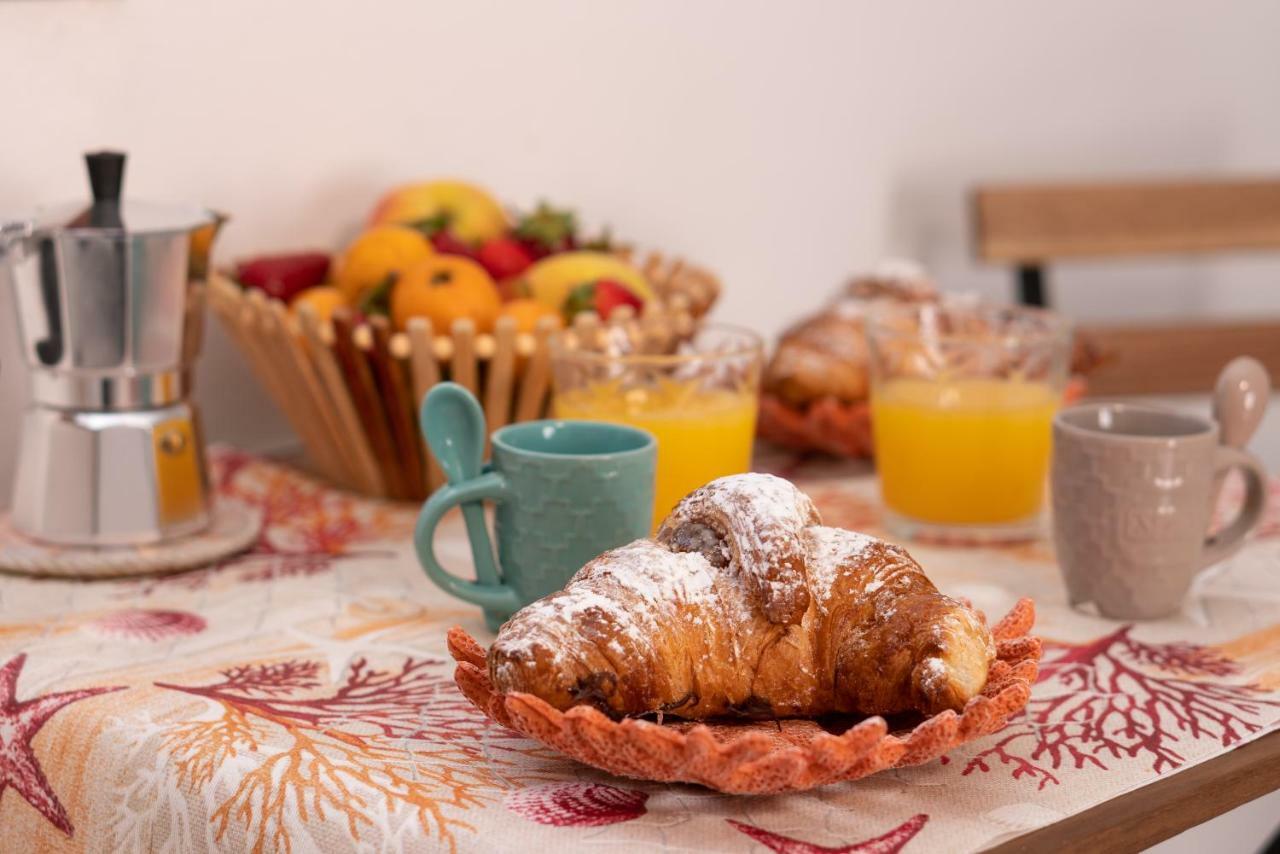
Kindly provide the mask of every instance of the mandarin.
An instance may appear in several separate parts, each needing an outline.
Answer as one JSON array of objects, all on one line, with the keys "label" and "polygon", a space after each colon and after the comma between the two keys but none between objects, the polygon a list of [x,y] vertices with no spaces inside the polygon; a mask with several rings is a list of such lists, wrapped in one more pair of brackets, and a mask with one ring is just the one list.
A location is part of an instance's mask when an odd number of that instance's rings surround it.
[{"label": "mandarin", "polygon": [[367,292],[382,285],[389,277],[403,273],[409,267],[430,257],[434,251],[430,242],[420,231],[404,226],[387,225],[370,228],[358,236],[347,248],[338,261],[334,284],[341,290],[349,304],[357,305]]},{"label": "mandarin", "polygon": [[427,317],[437,334],[447,333],[456,319],[471,319],[479,332],[491,332],[502,307],[495,284],[483,267],[469,258],[451,255],[435,255],[411,266],[403,272],[392,290],[390,305],[391,317],[396,328],[404,329],[409,319],[416,317]]}]

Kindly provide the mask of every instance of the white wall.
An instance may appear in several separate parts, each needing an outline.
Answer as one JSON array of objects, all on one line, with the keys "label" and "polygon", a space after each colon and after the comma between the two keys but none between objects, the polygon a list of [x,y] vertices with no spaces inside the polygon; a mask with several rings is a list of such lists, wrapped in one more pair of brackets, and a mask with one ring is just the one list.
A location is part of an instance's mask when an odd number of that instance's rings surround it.
[{"label": "white wall", "polygon": [[[1061,3],[979,0],[962,3],[517,2],[269,2],[265,0],[12,0],[0,3],[0,65],[5,119],[0,137],[0,210],[83,195],[82,150],[113,145],[131,152],[128,191],[135,196],[198,201],[234,214],[219,248],[221,259],[279,247],[336,245],[384,187],[411,178],[454,174],[480,180],[514,203],[529,204],[542,195],[573,204],[632,240],[684,253],[718,269],[729,287],[719,315],[771,332],[819,299],[851,270],[889,252],[920,256],[951,286],[1007,293],[1006,272],[978,268],[968,257],[965,189],[980,179],[1280,172],[1280,5],[1271,0],[1212,4],[1188,0]],[[1280,258],[1074,267],[1056,276],[1061,306],[1077,314],[1238,312],[1280,308]],[[263,449],[289,440],[282,424],[215,329],[201,366],[200,391],[211,436]],[[0,484],[8,480],[21,379],[8,301],[0,318]]]},{"label": "white wall", "polygon": [[[81,151],[115,145],[131,152],[128,189],[135,196],[202,202],[234,214],[219,248],[222,259],[271,248],[337,244],[383,187],[414,177],[457,175],[487,183],[512,203],[529,204],[542,195],[572,204],[631,239],[684,253],[718,269],[729,287],[720,315],[770,332],[819,299],[851,270],[889,252],[920,256],[950,286],[1006,294],[1007,275],[973,265],[967,249],[965,190],[977,180],[1280,172],[1280,3],[1173,0],[1078,2],[847,3],[548,0],[533,3],[216,0],[0,0],[0,211],[84,194]],[[1081,317],[1280,310],[1280,259],[1074,266],[1056,275],[1060,305]],[[201,367],[200,393],[212,437],[264,449],[289,441],[288,432],[215,328]],[[16,410],[23,396],[11,307],[0,299],[0,485],[10,480]]]}]

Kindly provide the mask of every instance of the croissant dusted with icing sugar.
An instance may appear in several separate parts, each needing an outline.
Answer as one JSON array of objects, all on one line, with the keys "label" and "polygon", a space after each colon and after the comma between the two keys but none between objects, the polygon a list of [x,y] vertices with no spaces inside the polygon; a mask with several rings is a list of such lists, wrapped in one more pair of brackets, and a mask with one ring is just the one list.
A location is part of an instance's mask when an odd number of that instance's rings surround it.
[{"label": "croissant dusted with icing sugar", "polygon": [[605,553],[585,565],[564,589],[522,609],[503,626],[488,654],[489,677],[498,691],[531,693],[560,710],[586,703],[617,717],[659,712],[694,720],[722,716],[807,717],[833,713],[884,714],[916,710],[928,714],[960,708],[983,689],[996,647],[982,618],[965,605],[939,593],[905,549],[862,534],[823,526],[813,503],[789,482],[766,474],[723,477],[688,495],[664,521],[655,540],[640,540]]}]

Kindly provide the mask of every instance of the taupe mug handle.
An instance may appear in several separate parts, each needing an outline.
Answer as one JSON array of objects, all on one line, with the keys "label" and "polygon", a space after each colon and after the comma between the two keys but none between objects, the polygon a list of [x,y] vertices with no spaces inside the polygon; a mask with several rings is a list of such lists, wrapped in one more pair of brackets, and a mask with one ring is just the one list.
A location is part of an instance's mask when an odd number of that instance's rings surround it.
[{"label": "taupe mug handle", "polygon": [[1215,462],[1215,479],[1222,477],[1231,469],[1239,469],[1246,479],[1246,493],[1244,505],[1235,519],[1227,527],[1215,534],[1206,538],[1201,558],[1201,569],[1231,557],[1243,545],[1245,538],[1261,521],[1266,506],[1268,476],[1262,464],[1252,455],[1233,447],[1220,446],[1216,449]]}]

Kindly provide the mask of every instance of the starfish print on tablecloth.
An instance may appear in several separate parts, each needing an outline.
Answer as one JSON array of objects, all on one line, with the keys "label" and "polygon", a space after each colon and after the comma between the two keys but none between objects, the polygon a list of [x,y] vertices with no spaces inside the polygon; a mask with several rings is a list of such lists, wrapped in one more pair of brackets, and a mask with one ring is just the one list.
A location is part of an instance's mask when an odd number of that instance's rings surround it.
[{"label": "starfish print on tablecloth", "polygon": [[774,833],[755,826],[726,818],[727,823],[777,854],[897,854],[915,836],[928,820],[928,814],[917,814],[899,826],[878,837],[837,847],[826,847]]},{"label": "starfish print on tablecloth", "polygon": [[69,836],[73,835],[73,825],[48,782],[34,754],[31,739],[52,716],[67,705],[100,694],[121,690],[126,686],[104,687],[52,693],[24,701],[16,700],[16,682],[26,660],[26,653],[13,656],[0,670],[0,798],[10,786],[58,829]]}]

